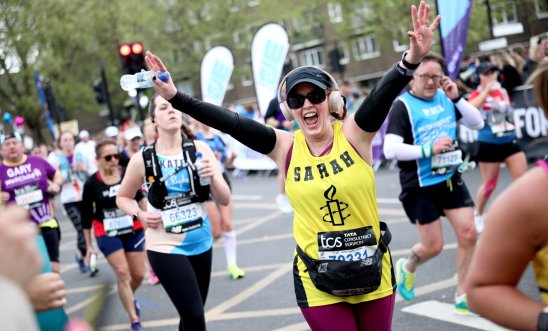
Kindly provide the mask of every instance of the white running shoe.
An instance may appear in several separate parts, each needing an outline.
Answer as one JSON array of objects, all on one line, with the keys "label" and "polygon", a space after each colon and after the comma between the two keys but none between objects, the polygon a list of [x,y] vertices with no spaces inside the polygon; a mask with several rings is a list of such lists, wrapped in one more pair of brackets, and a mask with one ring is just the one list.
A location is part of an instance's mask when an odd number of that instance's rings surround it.
[{"label": "white running shoe", "polygon": [[483,215],[474,214],[474,220],[476,228],[478,234],[480,234],[483,232],[484,228],[484,222]]},{"label": "white running shoe", "polygon": [[278,206],[278,207],[282,213],[288,214],[293,212],[293,209],[287,197],[287,195],[283,194],[279,194],[276,198],[276,202]]}]

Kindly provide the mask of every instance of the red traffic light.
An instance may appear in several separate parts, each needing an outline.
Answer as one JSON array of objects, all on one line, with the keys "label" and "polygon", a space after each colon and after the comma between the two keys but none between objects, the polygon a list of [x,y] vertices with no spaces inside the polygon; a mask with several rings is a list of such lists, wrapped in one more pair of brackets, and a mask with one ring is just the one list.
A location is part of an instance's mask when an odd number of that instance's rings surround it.
[{"label": "red traffic light", "polygon": [[137,43],[133,43],[131,47],[131,50],[133,54],[141,54],[143,52],[144,48],[142,43],[140,42],[135,42]]},{"label": "red traffic light", "polygon": [[[130,55],[132,50],[129,44],[124,44],[119,47],[119,52],[121,56],[126,56]],[[142,48],[142,45],[141,46]]]}]

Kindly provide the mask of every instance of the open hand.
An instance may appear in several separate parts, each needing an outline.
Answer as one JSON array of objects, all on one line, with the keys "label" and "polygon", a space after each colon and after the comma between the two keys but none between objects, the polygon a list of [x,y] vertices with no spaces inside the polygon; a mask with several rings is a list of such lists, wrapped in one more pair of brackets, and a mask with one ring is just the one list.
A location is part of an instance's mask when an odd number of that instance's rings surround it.
[{"label": "open hand", "polygon": [[408,35],[410,39],[410,48],[406,58],[409,63],[419,63],[422,59],[430,50],[433,38],[434,32],[438,27],[441,18],[438,14],[433,22],[429,24],[430,16],[430,5],[428,5],[423,1],[421,1],[418,10],[415,5],[412,5],[411,10],[412,15],[413,31],[408,31]]},{"label": "open hand", "polygon": [[[155,84],[154,88],[157,93],[165,99],[169,100],[175,96],[177,92],[177,89],[174,84],[172,79],[170,74],[167,82],[164,82],[154,76],[153,80]],[[167,72],[167,70],[160,58],[147,50],[145,58],[146,63],[149,69],[154,72],[158,72],[162,71]]]}]

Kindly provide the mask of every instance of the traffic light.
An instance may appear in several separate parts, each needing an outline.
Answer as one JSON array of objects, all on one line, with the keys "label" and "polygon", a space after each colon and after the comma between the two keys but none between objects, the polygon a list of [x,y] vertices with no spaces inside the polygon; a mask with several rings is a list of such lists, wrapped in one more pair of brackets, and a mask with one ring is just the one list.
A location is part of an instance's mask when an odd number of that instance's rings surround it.
[{"label": "traffic light", "polygon": [[98,104],[102,104],[106,103],[107,99],[107,92],[105,84],[103,80],[96,80],[94,83],[93,89],[94,89],[96,96],[96,101]]},{"label": "traffic light", "polygon": [[142,68],[146,70],[146,66],[144,58],[144,45],[140,42],[135,42],[133,43],[129,43],[123,44],[119,46],[119,54],[121,58],[122,66],[122,70],[123,74],[134,74],[141,71]]}]

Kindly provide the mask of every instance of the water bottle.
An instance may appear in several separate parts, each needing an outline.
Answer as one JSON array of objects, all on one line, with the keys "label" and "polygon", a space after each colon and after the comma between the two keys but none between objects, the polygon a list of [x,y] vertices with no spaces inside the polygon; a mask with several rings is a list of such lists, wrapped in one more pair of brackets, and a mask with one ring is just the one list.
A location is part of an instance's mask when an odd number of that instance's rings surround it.
[{"label": "water bottle", "polygon": [[139,72],[133,75],[123,75],[120,80],[120,84],[122,89],[126,91],[129,91],[133,89],[143,89],[153,87],[154,83],[153,83],[152,79],[155,74],[161,81],[166,82],[169,80],[169,73],[162,71],[157,73],[150,71],[142,71],[144,72]]},{"label": "water bottle", "polygon": [[91,273],[91,276],[96,276],[94,275],[98,272],[97,265],[97,254],[93,253],[92,253],[90,257],[90,261],[89,265]]},{"label": "water bottle", "polygon": [[[202,153],[200,152],[196,152],[196,158],[195,165],[198,170],[202,168],[203,164],[202,157]],[[199,176],[201,186],[205,186],[210,185],[211,181],[212,180],[208,177],[205,177]]]}]

